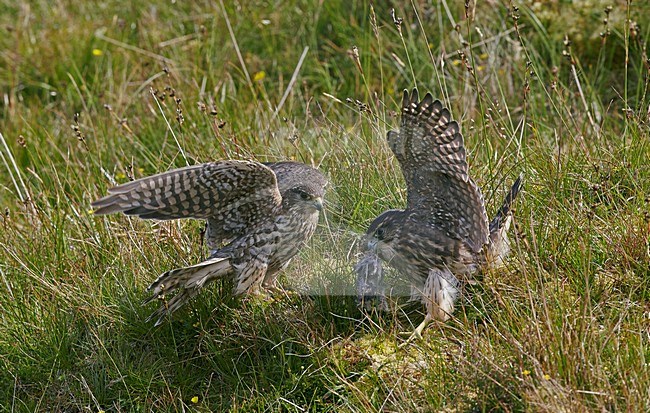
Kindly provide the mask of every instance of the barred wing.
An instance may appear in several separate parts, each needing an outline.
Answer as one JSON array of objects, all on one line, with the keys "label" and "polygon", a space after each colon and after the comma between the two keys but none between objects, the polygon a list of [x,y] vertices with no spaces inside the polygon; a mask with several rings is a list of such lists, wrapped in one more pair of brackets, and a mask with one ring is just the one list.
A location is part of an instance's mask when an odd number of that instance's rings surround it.
[{"label": "barred wing", "polygon": [[415,88],[411,94],[405,90],[403,96],[400,130],[388,132],[388,141],[391,149],[399,161],[408,184],[410,176],[417,170],[425,170],[431,173],[437,172],[454,177],[462,181],[468,181],[468,168],[463,138],[457,122],[452,120],[449,110],[443,106],[439,99],[434,101],[431,94],[427,93],[420,102],[418,92]]},{"label": "barred wing", "polygon": [[410,93],[404,90],[400,130],[388,132],[388,143],[399,162],[407,185],[407,209],[415,211],[430,224],[466,241],[472,250],[480,250],[484,244],[488,242],[488,221],[483,198],[477,186],[469,177],[464,144],[458,123],[453,120],[448,109],[428,92],[421,101],[416,88]]},{"label": "barred wing", "polygon": [[183,218],[207,219],[209,223],[209,236],[214,243],[242,233],[248,228],[277,213],[281,203],[275,172],[258,162],[230,160],[197,165],[173,170],[137,180],[109,189],[109,195],[92,203],[95,214],[100,215],[121,212],[127,215],[135,215],[145,219],[165,220]]}]

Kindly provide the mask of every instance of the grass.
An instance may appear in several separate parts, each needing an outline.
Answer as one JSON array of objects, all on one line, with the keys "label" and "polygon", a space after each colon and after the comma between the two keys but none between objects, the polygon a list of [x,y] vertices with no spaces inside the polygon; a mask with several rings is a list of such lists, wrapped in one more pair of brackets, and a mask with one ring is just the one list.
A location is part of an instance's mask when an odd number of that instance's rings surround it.
[{"label": "grass", "polygon": [[[471,411],[650,411],[650,187],[649,8],[644,2],[609,1],[541,2],[537,1],[410,4],[395,9],[365,1],[207,2],[166,2],[125,6],[120,2],[0,2],[0,134],[0,255],[0,407],[7,411]],[[487,275],[480,285],[469,288],[452,321],[428,327],[423,340],[401,349],[398,333],[420,323],[422,309],[397,308],[389,313],[367,317],[359,313],[351,296],[321,293],[352,287],[357,238],[380,211],[401,206],[406,198],[400,171],[384,141],[386,130],[396,126],[400,90],[417,86],[443,99],[463,128],[473,175],[486,195],[489,211],[495,211],[506,188],[522,170],[526,174],[525,189],[516,205],[513,252],[506,268]],[[314,239],[285,273],[283,285],[307,285],[320,294],[233,299],[225,286],[212,287],[160,329],[143,322],[153,308],[139,306],[148,283],[166,269],[195,262],[203,255],[198,222],[151,223],[119,216],[100,218],[90,215],[90,203],[114,184],[182,165],[226,158],[269,160],[294,159],[319,166],[332,179],[327,215]]]}]

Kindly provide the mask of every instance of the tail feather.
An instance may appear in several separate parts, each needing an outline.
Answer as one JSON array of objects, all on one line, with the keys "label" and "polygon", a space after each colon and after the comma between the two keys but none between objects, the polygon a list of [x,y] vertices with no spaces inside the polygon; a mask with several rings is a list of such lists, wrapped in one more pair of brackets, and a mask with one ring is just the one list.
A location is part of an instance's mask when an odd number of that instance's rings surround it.
[{"label": "tail feather", "polygon": [[498,267],[502,265],[510,250],[510,243],[507,234],[511,221],[511,207],[513,202],[516,198],[522,187],[523,174],[517,178],[505,199],[501,207],[489,225],[490,233],[490,242],[488,250],[488,264],[492,267]]},{"label": "tail feather", "polygon": [[217,258],[212,258],[198,264],[165,272],[146,289],[152,295],[143,301],[143,305],[149,303],[155,299],[162,298],[167,294],[175,290],[181,289],[176,295],[167,301],[163,300],[162,305],[153,313],[148,317],[147,322],[157,318],[155,325],[160,325],[166,316],[170,315],[197,294],[200,289],[206,284],[231,273],[232,267],[228,258],[221,257]]}]

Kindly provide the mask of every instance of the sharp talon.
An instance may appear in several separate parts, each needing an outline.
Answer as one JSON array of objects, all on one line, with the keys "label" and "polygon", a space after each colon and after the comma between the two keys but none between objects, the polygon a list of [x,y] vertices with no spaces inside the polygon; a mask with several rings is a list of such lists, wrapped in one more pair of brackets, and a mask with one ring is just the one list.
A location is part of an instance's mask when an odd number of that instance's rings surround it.
[{"label": "sharp talon", "polygon": [[265,287],[269,294],[280,294],[284,293],[284,290],[274,285],[272,286]]},{"label": "sharp talon", "polygon": [[431,320],[428,314],[423,321],[416,327],[412,333],[399,333],[402,334],[410,334],[410,337],[403,343],[398,346],[399,349],[404,347],[416,339],[421,340],[423,339],[422,334],[425,328]]},{"label": "sharp talon", "polygon": [[414,341],[418,341],[422,340],[422,336],[418,333],[414,331],[414,332],[410,334],[410,336],[406,341],[399,345],[398,344],[398,348],[403,348],[405,347]]},{"label": "sharp talon", "polygon": [[411,333],[405,332],[405,333],[410,335],[410,337],[403,343],[398,346],[398,348],[402,348],[407,346],[409,344],[415,340],[422,340],[422,337],[420,332],[416,329]]}]

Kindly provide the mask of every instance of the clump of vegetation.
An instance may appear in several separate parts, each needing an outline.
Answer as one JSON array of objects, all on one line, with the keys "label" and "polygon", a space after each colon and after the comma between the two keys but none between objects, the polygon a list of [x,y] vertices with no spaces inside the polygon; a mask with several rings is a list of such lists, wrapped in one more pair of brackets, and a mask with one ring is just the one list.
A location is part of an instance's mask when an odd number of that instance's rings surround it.
[{"label": "clump of vegetation", "polygon": [[[650,7],[642,2],[607,1],[553,2],[438,2],[400,7],[338,0],[318,3],[304,1],[131,4],[102,0],[76,4],[0,1],[0,177],[0,407],[14,411],[278,411],[650,411],[649,327],[650,273],[650,136],[649,61]],[[400,90],[416,86],[444,100],[462,127],[474,176],[485,193],[489,211],[494,211],[513,178],[525,172],[525,191],[516,204],[513,253],[505,269],[485,275],[482,284],[469,288],[451,322],[429,326],[422,341],[400,348],[402,331],[412,329],[423,317],[419,308],[398,307],[385,314],[362,316],[354,302],[352,271],[359,235],[379,212],[403,205],[405,196],[400,170],[385,143],[386,130],[396,126]],[[295,159],[321,167],[332,179],[327,215],[317,236],[285,272],[284,285],[311,288],[309,297],[292,294],[232,299],[225,284],[203,294],[171,321],[156,329],[143,321],[152,309],[139,306],[148,282],[167,269],[196,262],[202,257],[201,225],[193,222],[144,222],[123,217],[93,218],[89,204],[112,185],[174,167],[224,158]]]}]

